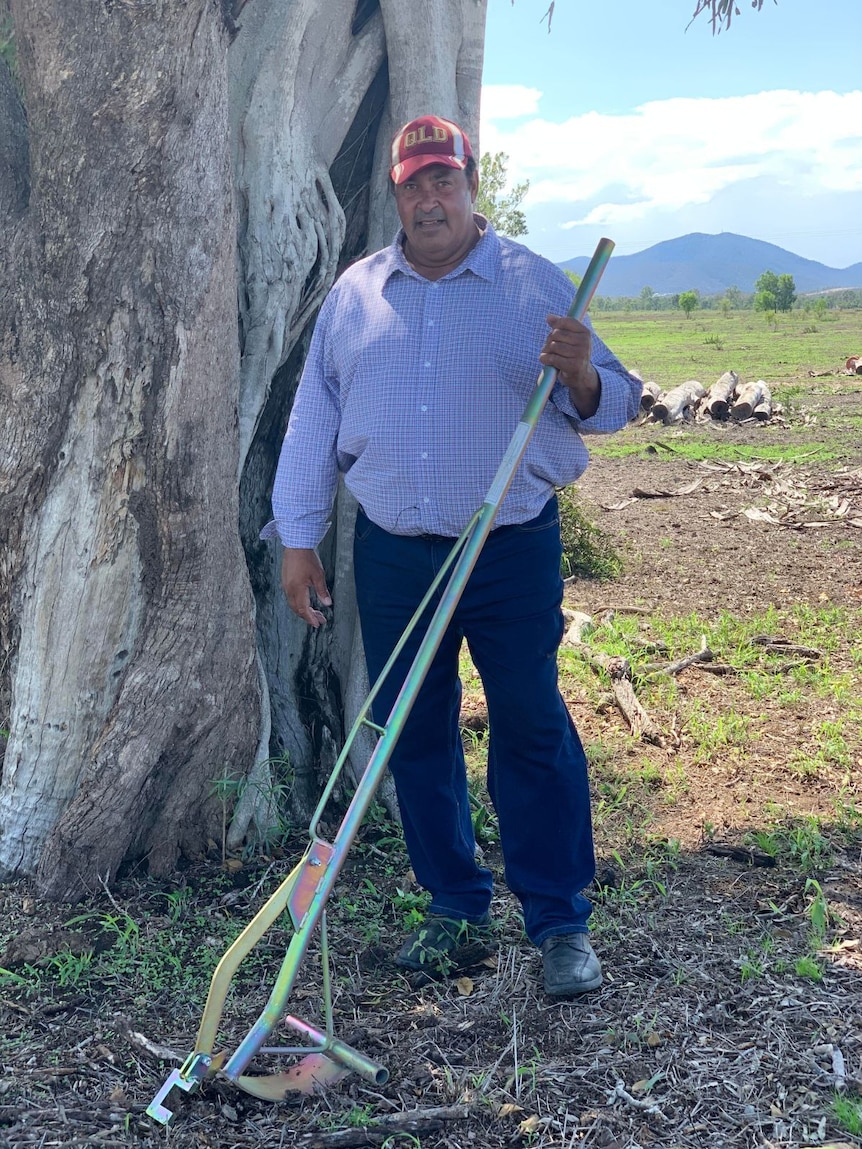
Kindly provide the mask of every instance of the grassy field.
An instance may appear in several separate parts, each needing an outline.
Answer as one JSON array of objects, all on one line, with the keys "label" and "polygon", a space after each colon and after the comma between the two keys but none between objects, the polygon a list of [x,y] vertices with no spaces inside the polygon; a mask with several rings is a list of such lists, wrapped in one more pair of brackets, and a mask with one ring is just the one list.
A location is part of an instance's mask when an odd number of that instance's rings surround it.
[{"label": "grassy field", "polygon": [[779,315],[773,325],[763,314],[750,311],[730,311],[726,317],[719,311],[697,311],[687,320],[682,312],[596,312],[592,317],[596,330],[627,366],[666,389],[694,377],[707,387],[725,370],[734,370],[743,378],[763,379],[774,388],[808,376],[808,372],[842,368],[848,355],[862,353],[862,314],[859,310],[829,311],[822,319],[801,310]]}]

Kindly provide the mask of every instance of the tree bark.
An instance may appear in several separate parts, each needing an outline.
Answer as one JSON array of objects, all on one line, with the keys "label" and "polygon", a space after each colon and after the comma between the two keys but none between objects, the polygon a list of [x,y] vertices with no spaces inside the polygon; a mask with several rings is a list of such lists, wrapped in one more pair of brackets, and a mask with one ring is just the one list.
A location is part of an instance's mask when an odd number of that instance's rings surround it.
[{"label": "tree bark", "polygon": [[728,371],[722,374],[716,382],[711,385],[706,395],[704,405],[714,419],[725,420],[728,416],[735,391],[738,384],[738,376],[736,372]]},{"label": "tree bark", "polygon": [[23,0],[13,5],[30,132],[31,181],[25,245],[12,288],[15,341],[3,344],[3,408],[16,414],[0,429],[3,595],[14,618],[11,723],[0,788],[0,865],[12,874],[38,872],[47,894],[71,896],[114,874],[125,857],[145,857],[156,874],[172,868],[180,852],[199,854],[218,823],[212,781],[226,764],[247,765],[258,723],[259,693],[254,661],[252,602],[237,533],[237,379],[233,201],[227,131],[227,35],[220,13],[206,0],[167,12],[144,1],[120,5]]},{"label": "tree bark", "polygon": [[[18,221],[26,208],[29,186],[29,153],[25,115],[19,96],[5,60],[0,55],[0,224],[1,234],[9,232],[12,224]],[[9,249],[4,245],[4,252]]]},{"label": "tree bark", "polygon": [[653,405],[650,412],[651,417],[666,424],[670,424],[693,415],[694,411],[706,392],[702,385],[697,380],[689,380],[663,394]]},{"label": "tree bark", "polygon": [[[257,768],[271,755],[280,759],[291,785],[290,814],[299,821],[307,818],[343,738],[343,677],[348,670],[335,643],[353,631],[355,619],[347,594],[338,593],[337,625],[315,634],[289,611],[280,588],[278,548],[258,542],[258,532],[270,516],[269,499],[280,445],[307,346],[310,322],[341,266],[367,250],[368,188],[377,130],[387,97],[386,48],[379,11],[352,37],[353,0],[336,0],[323,11],[313,0],[290,4],[264,3],[248,8],[231,54],[232,132],[240,213],[238,244],[240,293],[241,391],[240,409],[241,529],[258,606],[258,645],[269,697],[270,730],[261,730]],[[334,547],[334,535],[322,549],[332,583],[337,554],[348,554],[350,539]],[[231,828],[231,844],[240,844],[253,809],[245,808]],[[301,61],[295,70],[283,66],[287,58]],[[266,780],[257,790],[263,800]]]},{"label": "tree bark", "polygon": [[387,0],[357,21],[354,0],[259,0],[243,9],[239,31],[216,0],[186,3],[12,0],[27,117],[0,60],[0,240],[12,257],[0,271],[0,403],[7,417],[0,428],[0,697],[9,699],[10,736],[0,779],[0,868],[11,874],[36,874],[49,896],[75,897],[131,860],[144,859],[157,875],[204,851],[222,819],[214,785],[221,775],[265,782],[268,754],[289,758],[296,815],[307,813],[365,691],[351,570],[352,507],[344,499],[322,553],[336,598],[332,626],[313,634],[289,615],[278,585],[279,555],[256,538],[268,514],[273,472],[314,315],[340,267],[390,239],[395,221],[385,177],[391,124],[430,109],[457,116],[476,134],[485,0],[444,0],[422,15],[421,37],[408,0]]},{"label": "tree bark", "polygon": [[767,422],[772,416],[773,403],[771,391],[764,381],[760,381],[761,386],[760,397],[753,407],[752,412],[754,418],[761,422]]},{"label": "tree bark", "polygon": [[660,398],[662,394],[660,387],[653,381],[648,381],[643,384],[643,389],[640,404],[640,409],[645,412],[649,412]]},{"label": "tree bark", "polygon": [[751,417],[755,408],[763,401],[765,384],[763,380],[749,382],[738,389],[736,400],[731,411],[731,418],[735,421],[741,421]]}]

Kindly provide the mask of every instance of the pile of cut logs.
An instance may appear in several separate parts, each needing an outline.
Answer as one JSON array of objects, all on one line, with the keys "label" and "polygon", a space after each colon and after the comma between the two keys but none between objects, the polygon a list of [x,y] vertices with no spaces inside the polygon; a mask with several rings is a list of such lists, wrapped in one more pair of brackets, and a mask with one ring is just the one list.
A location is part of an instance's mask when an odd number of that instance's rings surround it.
[{"label": "pile of cut logs", "polygon": [[773,404],[771,392],[764,379],[741,384],[737,372],[727,371],[706,390],[698,380],[689,380],[665,392],[654,382],[644,382],[640,408],[648,420],[668,424],[699,419],[742,422],[751,418],[764,423],[773,416]]}]

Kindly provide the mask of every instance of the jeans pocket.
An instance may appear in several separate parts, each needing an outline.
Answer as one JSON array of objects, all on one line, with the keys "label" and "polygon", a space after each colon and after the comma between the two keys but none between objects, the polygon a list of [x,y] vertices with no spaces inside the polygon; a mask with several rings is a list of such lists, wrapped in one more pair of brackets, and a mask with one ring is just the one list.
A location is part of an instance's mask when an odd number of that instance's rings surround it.
[{"label": "jeans pocket", "polygon": [[557,498],[554,494],[547,502],[539,514],[531,520],[514,526],[514,532],[525,534],[536,534],[550,530],[555,530],[559,533],[560,521],[559,507]]},{"label": "jeans pocket", "polygon": [[364,511],[360,509],[357,514],[355,525],[355,539],[360,542],[365,542],[375,528],[375,524],[365,515]]},{"label": "jeans pocket", "polygon": [[552,517],[543,521],[541,516],[524,524],[519,524],[515,526],[516,533],[530,534],[534,534],[553,529],[559,529],[560,520],[558,513]]}]

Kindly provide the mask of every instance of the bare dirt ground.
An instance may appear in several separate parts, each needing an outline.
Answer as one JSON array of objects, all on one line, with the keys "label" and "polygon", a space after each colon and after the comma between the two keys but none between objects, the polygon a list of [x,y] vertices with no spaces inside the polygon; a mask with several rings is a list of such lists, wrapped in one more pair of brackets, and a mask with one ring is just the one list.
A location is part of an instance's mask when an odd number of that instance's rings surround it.
[{"label": "bare dirt ground", "polygon": [[[845,612],[858,621],[862,607],[862,385],[841,382],[813,391],[804,411],[806,430],[792,412],[783,426],[709,424],[709,434],[728,450],[798,445],[796,461],[692,462],[676,457],[690,432],[646,423],[631,433],[644,446],[643,456],[595,460],[578,489],[588,515],[613,538],[626,557],[623,575],[610,584],[575,583],[568,591],[569,605],[599,618],[605,609],[641,608],[645,637],[654,637],[649,618],[696,616],[709,623],[725,612],[737,618],[761,616],[771,607],[784,617],[799,611],[834,613],[837,627]],[[769,798],[804,814],[824,814],[833,804],[841,773],[801,781],[780,769],[814,724],[842,713],[842,704],[827,695],[793,702],[747,701],[728,678],[689,672],[679,680],[682,693],[707,700],[718,716],[747,708],[759,717],[764,731],[756,758],[747,757],[743,769],[713,764],[705,770],[683,766],[688,786],[675,811],[663,812],[661,831],[692,847],[705,822],[740,829],[739,796],[747,797],[758,812]],[[859,678],[858,627],[842,636],[830,658],[834,670]],[[578,699],[570,700],[585,741],[603,736],[604,715],[578,711]],[[822,463],[809,443],[828,443],[836,456]],[[650,494],[688,490],[699,484],[690,494],[632,499],[635,491]],[[858,786],[862,772],[858,727],[853,779]],[[694,746],[686,738],[676,752],[683,764]],[[791,629],[782,637],[799,642],[799,634]]]},{"label": "bare dirt ground", "polygon": [[[375,1087],[353,1075],[317,1096],[289,1095],[281,1105],[260,1101],[217,1079],[192,1096],[174,1096],[177,1117],[166,1131],[143,1112],[170,1069],[190,1052],[214,960],[277,885],[304,846],[299,837],[276,852],[222,867],[218,856],[178,876],[175,887],[158,886],[134,874],[79,907],[48,906],[23,884],[0,888],[0,982],[0,1146],[375,1146],[465,1149],[469,1146],[764,1149],[862,1145],[862,831],[858,724],[845,732],[851,761],[825,758],[816,772],[792,770],[794,754],[832,714],[837,724],[858,690],[862,555],[862,473],[858,444],[862,391],[825,383],[808,406],[829,416],[829,431],[808,436],[838,445],[839,458],[823,464],[810,457],[772,471],[707,470],[674,456],[683,431],[645,427],[626,431],[646,449],[636,458],[596,460],[580,488],[584,507],[626,554],[625,571],[614,583],[573,585],[567,603],[596,617],[637,607],[645,638],[657,617],[761,616],[772,603],[791,643],[793,611],[800,604],[843,620],[830,652],[830,681],[850,684],[841,698],[815,688],[754,701],[735,678],[689,669],[678,676],[675,695],[654,700],[654,718],[675,736],[663,748],[633,740],[598,680],[594,694],[563,681],[572,710],[593,759],[600,880],[594,888],[594,938],[607,972],[603,989],[574,1002],[552,1002],[542,992],[538,957],[523,937],[516,906],[499,878],[491,955],[444,981],[419,984],[395,969],[390,956],[411,921],[418,895],[393,828],[378,816],[364,827],[330,909],[336,1023],[339,1036],[389,1068],[389,1083]],[[229,997],[219,1042],[233,1049],[264,1007],[289,935],[281,920],[269,933]],[[704,755],[702,741],[675,719],[694,701],[708,702],[717,718],[746,713],[758,734],[749,747]],[[303,970],[295,1012],[319,1024],[322,994],[314,962]],[[715,432],[750,446],[800,434],[791,422],[785,430],[727,426]],[[623,503],[635,491],[679,490],[700,479],[696,492]],[[775,858],[767,858],[758,832],[773,833]],[[499,849],[492,839],[483,849],[499,874]],[[788,513],[825,526],[786,525]],[[784,522],[745,517],[752,507]]]}]

